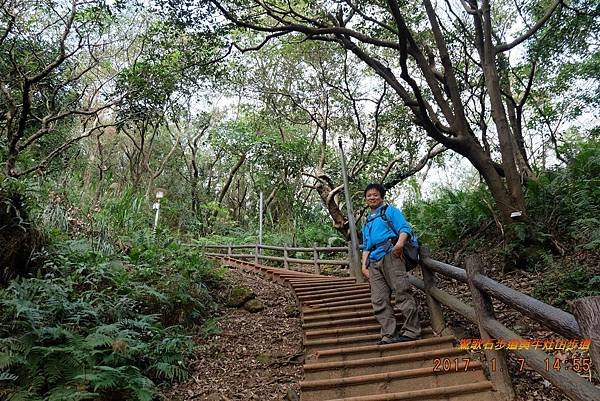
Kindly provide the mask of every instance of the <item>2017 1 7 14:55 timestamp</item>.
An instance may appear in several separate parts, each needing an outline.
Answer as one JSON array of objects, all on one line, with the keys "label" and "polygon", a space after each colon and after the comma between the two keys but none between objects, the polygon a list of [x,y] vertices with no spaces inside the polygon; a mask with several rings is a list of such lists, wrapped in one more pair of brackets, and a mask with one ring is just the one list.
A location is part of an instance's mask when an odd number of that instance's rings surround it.
[{"label": "2017 1 7 14:55 timestamp", "polygon": [[[545,370],[548,371],[552,369],[557,371],[566,370],[571,370],[578,373],[586,373],[590,371],[591,367],[591,358],[574,357],[564,361],[560,359],[556,358],[553,360],[550,358],[544,358]],[[519,365],[519,371],[523,371],[524,367],[526,361],[525,358],[517,358]],[[495,372],[496,370],[496,358],[492,358],[490,361],[490,369]],[[568,361],[570,362],[570,366],[564,363]]]}]

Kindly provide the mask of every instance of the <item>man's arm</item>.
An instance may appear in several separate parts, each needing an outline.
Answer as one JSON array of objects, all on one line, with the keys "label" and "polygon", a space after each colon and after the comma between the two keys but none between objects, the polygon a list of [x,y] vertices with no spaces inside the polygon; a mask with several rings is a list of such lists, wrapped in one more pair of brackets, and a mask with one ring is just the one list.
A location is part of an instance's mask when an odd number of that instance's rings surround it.
[{"label": "man's arm", "polygon": [[399,235],[398,241],[396,243],[393,248],[393,251],[397,257],[403,258],[403,248],[405,244],[409,237],[409,235],[405,232],[401,232]]},{"label": "man's arm", "polygon": [[390,211],[392,223],[399,234],[398,239],[392,250],[397,257],[403,258],[403,249],[406,242],[410,239],[412,235],[412,231],[403,213],[399,209],[392,207]]},{"label": "man's arm", "polygon": [[368,279],[369,277],[369,271],[367,265],[368,257],[370,253],[369,251],[363,251],[362,256],[362,272],[364,276]]}]

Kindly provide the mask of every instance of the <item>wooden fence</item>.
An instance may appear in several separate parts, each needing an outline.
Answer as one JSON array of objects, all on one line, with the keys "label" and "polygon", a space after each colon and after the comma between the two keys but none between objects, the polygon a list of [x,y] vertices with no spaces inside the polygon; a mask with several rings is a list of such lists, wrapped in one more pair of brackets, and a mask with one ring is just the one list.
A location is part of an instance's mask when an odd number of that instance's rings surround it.
[{"label": "wooden fence", "polygon": [[[314,273],[321,274],[321,265],[349,266],[349,262],[348,258],[340,259],[321,259],[321,254],[340,253],[348,253],[348,247],[319,247],[315,245],[312,247],[299,247],[275,246],[254,244],[252,245],[205,245],[204,248],[225,251],[227,256],[234,257],[240,259],[254,259],[255,263],[261,263],[262,260],[266,260],[283,262],[284,268],[289,269],[291,264],[299,264],[314,265]],[[305,259],[290,257],[289,253],[303,252],[312,254],[312,259]],[[262,250],[267,250],[281,252],[283,256],[264,255]],[[233,253],[238,249],[253,249],[254,253]],[[206,252],[206,256],[222,256],[224,253]]]},{"label": "wooden fence", "polygon": [[[432,259],[427,249],[422,247],[421,267],[423,279],[409,275],[410,283],[425,293],[430,312],[432,329],[438,334],[449,334],[450,330],[446,326],[442,308],[442,304],[466,318],[478,327],[482,343],[490,339],[512,340],[512,344],[520,344],[515,347],[490,347],[482,348],[485,354],[488,371],[502,401],[514,400],[515,396],[506,359],[506,352],[510,351],[526,365],[538,373],[574,401],[600,401],[600,390],[588,380],[567,367],[562,360],[557,361],[554,356],[532,346],[524,346],[528,342],[495,318],[493,299],[500,301],[509,307],[538,322],[556,334],[568,339],[591,339],[590,354],[600,374],[600,297],[588,297],[575,302],[575,316],[508,287],[484,275],[477,257],[467,257],[466,270]],[[260,245],[207,245],[206,248],[226,250],[227,256],[242,259],[253,258],[257,264],[262,260],[282,261],[287,269],[290,263],[313,264],[316,272],[320,274],[320,265],[326,264],[349,265],[348,247],[283,247]],[[472,307],[437,287],[437,274],[469,285]],[[320,253],[346,253],[346,258],[337,260],[319,259]],[[312,260],[288,257],[289,252],[313,252]],[[262,250],[283,251],[283,257],[260,255]],[[234,249],[254,249],[254,254],[234,254]],[[207,256],[224,256],[224,253],[206,253]]]}]

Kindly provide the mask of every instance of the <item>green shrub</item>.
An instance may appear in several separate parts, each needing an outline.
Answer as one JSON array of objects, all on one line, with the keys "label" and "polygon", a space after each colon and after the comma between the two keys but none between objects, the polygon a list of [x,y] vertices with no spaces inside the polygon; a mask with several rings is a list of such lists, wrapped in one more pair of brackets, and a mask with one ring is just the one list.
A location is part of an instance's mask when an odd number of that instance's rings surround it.
[{"label": "green shrub", "polygon": [[220,281],[221,271],[213,268],[191,248],[181,246],[170,238],[159,236],[155,242],[138,241],[128,257],[111,258],[94,251],[86,241],[68,241],[57,245],[52,263],[46,265],[44,278],[17,279],[0,292],[0,304],[4,313],[0,316],[0,398],[15,400],[89,400],[152,400],[156,384],[165,381],[183,380],[188,376],[187,363],[195,347],[185,326],[201,322],[211,314],[215,307],[208,288]]},{"label": "green shrub", "polygon": [[578,265],[570,267],[560,266],[555,265],[552,270],[545,275],[543,281],[536,286],[533,293],[533,296],[557,307],[568,310],[568,301],[583,297],[600,295],[600,276],[591,269],[585,266]]},{"label": "green shrub", "polygon": [[403,211],[422,242],[435,249],[445,248],[452,249],[460,244],[460,240],[466,235],[475,233],[484,222],[492,218],[491,210],[489,205],[493,205],[493,201],[486,187],[479,186],[471,190],[456,191],[448,189],[441,189],[437,197],[430,200],[416,200],[404,206]]},{"label": "green shrub", "polygon": [[581,143],[575,148],[567,166],[540,173],[538,181],[531,181],[528,186],[527,198],[530,215],[539,223],[551,231],[562,240],[570,239],[578,243],[578,247],[587,249],[600,248],[600,221],[598,217],[600,213],[600,141],[592,141]]}]

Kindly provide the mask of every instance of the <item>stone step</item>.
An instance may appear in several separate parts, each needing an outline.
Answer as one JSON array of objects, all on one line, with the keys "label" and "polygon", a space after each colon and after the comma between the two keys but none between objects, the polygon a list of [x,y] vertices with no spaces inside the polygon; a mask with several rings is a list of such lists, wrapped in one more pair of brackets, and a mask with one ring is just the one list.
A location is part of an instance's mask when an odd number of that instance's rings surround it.
[{"label": "stone step", "polygon": [[393,344],[381,345],[375,344],[379,337],[379,333],[371,337],[370,343],[365,341],[359,342],[357,336],[355,341],[348,338],[305,341],[305,345],[311,352],[312,356],[311,360],[319,360],[322,362],[327,362],[389,356],[396,354],[403,354],[451,348],[454,344],[454,336],[445,336],[439,337],[435,336],[427,337],[413,341]]},{"label": "stone step", "polygon": [[303,401],[317,401],[373,395],[379,395],[383,391],[393,393],[435,388],[482,381],[486,380],[482,370],[481,362],[473,361],[468,364],[462,363],[457,365],[457,370],[435,372],[432,367],[395,371],[388,371],[384,373],[370,374],[332,379],[306,380],[300,383]]},{"label": "stone step", "polygon": [[343,398],[328,399],[328,401],[403,401],[407,400],[418,401],[496,401],[493,392],[493,386],[491,382],[486,380],[480,382],[464,384],[409,391],[395,392],[397,393],[382,392],[381,394]]}]

